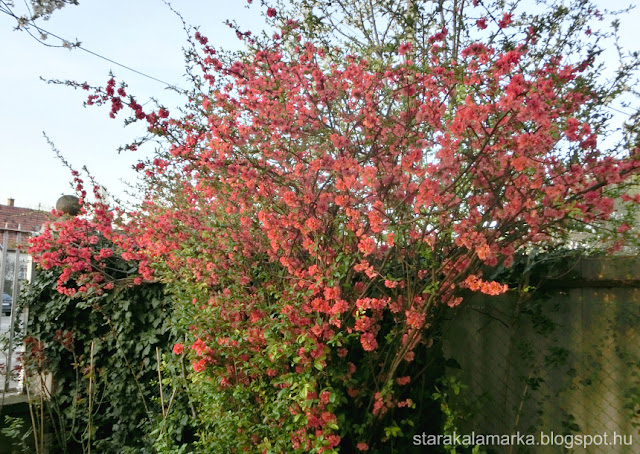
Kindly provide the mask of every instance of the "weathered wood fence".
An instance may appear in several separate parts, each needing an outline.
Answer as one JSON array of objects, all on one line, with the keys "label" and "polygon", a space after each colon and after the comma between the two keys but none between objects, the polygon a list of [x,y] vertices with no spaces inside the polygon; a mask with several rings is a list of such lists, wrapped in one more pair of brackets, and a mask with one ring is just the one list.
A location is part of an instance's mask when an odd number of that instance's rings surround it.
[{"label": "weathered wood fence", "polygon": [[502,298],[474,298],[449,325],[445,338],[445,353],[461,364],[460,379],[469,388],[462,392],[456,404],[469,415],[459,429],[462,434],[533,434],[537,442],[550,441],[541,435],[553,436],[560,444],[536,445],[486,446],[487,452],[506,453],[560,453],[578,441],[583,445],[591,437],[592,446],[573,446],[571,452],[632,454],[640,452],[640,288],[640,257],[609,257],[596,259],[579,259],[563,277],[549,281],[542,291],[527,299],[513,295]]}]

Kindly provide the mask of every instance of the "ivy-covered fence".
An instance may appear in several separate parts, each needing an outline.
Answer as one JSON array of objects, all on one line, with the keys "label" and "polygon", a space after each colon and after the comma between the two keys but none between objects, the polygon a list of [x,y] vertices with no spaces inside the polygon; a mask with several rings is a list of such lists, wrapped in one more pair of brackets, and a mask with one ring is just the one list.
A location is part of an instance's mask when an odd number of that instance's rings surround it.
[{"label": "ivy-covered fence", "polygon": [[574,452],[627,454],[639,452],[640,446],[640,272],[640,258],[636,257],[563,259],[544,271],[552,278],[534,291],[532,287],[522,286],[520,295],[507,295],[497,298],[476,298],[450,324],[444,345],[446,353],[455,358],[461,366],[458,371],[451,370],[467,388],[461,393],[457,404],[462,417],[458,428],[460,434],[527,435],[536,445],[527,445],[525,437],[513,438],[516,443],[481,447],[488,453],[545,453]]},{"label": "ivy-covered fence", "polygon": [[184,386],[186,370],[180,362],[184,359],[170,352],[177,338],[172,325],[171,301],[162,285],[153,283],[136,286],[121,286],[112,291],[77,299],[60,293],[56,289],[59,272],[41,269],[22,297],[22,303],[29,306],[29,318],[25,341],[27,353],[24,363],[29,404],[29,417],[26,421],[8,417],[3,422],[3,434],[14,439],[14,449],[20,452],[105,453],[180,452],[173,449],[173,444],[188,441],[190,413]]}]

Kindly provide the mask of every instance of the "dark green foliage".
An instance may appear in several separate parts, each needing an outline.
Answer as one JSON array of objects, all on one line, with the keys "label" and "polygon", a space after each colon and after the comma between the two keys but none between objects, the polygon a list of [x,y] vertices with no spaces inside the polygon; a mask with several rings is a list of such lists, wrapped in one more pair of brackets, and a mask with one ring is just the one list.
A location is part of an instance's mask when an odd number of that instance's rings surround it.
[{"label": "dark green foliage", "polygon": [[[31,376],[45,370],[53,375],[52,397],[48,403],[48,424],[55,444],[51,452],[86,452],[90,443],[93,452],[108,453],[136,452],[157,452],[151,448],[161,434],[153,430],[163,421],[158,382],[158,366],[156,351],[174,356],[170,351],[175,339],[171,329],[171,303],[160,284],[120,287],[106,294],[82,299],[65,296],[56,291],[57,272],[44,270],[39,272],[23,296],[22,303],[29,308],[28,336],[39,340],[44,347],[45,365],[31,364],[29,372]],[[179,441],[189,420],[172,418],[173,424],[169,438]],[[182,387],[175,393],[171,411],[186,414],[185,395]],[[165,385],[165,408],[174,389]]]}]

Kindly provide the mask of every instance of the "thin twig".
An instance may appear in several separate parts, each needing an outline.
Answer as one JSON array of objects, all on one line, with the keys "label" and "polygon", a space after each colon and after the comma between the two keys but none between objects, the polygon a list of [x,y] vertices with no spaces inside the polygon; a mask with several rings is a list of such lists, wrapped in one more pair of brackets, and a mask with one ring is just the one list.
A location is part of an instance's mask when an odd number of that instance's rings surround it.
[{"label": "thin twig", "polygon": [[162,379],[160,367],[160,359],[159,350],[157,345],[155,349],[156,351],[157,369],[158,375],[161,405],[163,419],[167,418],[166,417],[163,393]]},{"label": "thin twig", "polygon": [[88,443],[87,450],[88,454],[91,454],[91,432],[92,428],[91,425],[92,415],[93,407],[92,409],[93,402],[92,398],[93,388],[93,371],[94,349],[95,341],[91,341],[90,356],[89,394],[88,398],[89,400],[88,429]]},{"label": "thin twig", "polygon": [[32,402],[29,390],[28,380],[25,380],[25,387],[27,395],[28,404],[31,421],[32,425],[32,429],[34,440],[34,445],[36,450],[36,454],[39,454],[39,444],[37,430],[37,425],[35,420],[35,416],[33,412]]}]

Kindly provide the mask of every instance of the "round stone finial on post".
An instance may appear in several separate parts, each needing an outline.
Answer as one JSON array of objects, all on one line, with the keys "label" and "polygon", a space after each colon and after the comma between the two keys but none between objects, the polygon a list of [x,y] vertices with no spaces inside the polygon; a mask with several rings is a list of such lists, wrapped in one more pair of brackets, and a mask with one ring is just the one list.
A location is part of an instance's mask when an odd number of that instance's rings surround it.
[{"label": "round stone finial on post", "polygon": [[56,203],[56,210],[61,211],[66,214],[71,216],[75,216],[79,214],[80,210],[79,198],[75,196],[71,195],[64,195],[58,199]]}]

